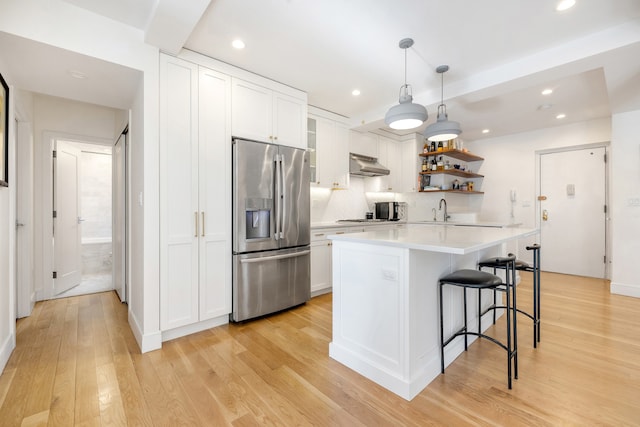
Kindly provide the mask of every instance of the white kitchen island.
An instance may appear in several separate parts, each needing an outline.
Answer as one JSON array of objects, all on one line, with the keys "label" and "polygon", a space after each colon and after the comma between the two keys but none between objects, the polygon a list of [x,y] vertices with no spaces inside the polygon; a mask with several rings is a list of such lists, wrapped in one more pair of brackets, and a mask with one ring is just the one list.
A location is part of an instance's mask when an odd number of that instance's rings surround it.
[{"label": "white kitchen island", "polygon": [[[333,339],[329,347],[329,356],[409,401],[440,374],[438,291],[438,279],[444,275],[462,268],[476,269],[478,260],[491,256],[504,255],[504,246],[507,242],[535,235],[539,232],[534,229],[510,228],[460,227],[445,225],[410,225],[402,229],[373,231],[329,236],[333,243]],[[446,286],[444,295],[445,319],[445,337],[463,325],[462,290]],[[459,337],[445,348],[445,365],[451,363],[464,349],[463,338]],[[476,292],[469,292],[468,297],[469,328],[474,330],[477,303]],[[493,297],[487,291],[483,298],[483,306],[488,306]],[[492,316],[487,316],[481,328],[485,329],[490,326]]]}]

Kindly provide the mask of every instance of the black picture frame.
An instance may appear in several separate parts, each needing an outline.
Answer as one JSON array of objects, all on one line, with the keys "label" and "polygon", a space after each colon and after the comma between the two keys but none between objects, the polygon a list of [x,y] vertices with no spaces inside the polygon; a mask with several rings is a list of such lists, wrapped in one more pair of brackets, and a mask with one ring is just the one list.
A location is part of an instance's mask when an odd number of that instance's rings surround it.
[{"label": "black picture frame", "polygon": [[0,92],[0,186],[8,187],[8,174],[9,170],[8,165],[9,128],[9,88],[1,74],[0,75],[0,81],[1,85]]}]

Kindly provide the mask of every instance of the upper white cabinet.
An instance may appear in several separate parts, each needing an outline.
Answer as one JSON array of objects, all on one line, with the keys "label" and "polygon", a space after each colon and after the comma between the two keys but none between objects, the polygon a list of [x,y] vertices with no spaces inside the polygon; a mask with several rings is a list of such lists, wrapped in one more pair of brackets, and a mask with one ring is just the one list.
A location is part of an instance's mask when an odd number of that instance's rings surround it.
[{"label": "upper white cabinet", "polygon": [[315,126],[315,134],[309,135],[315,139],[315,154],[316,166],[315,181],[311,184],[316,186],[334,189],[344,189],[348,188],[349,180],[349,132],[347,124],[322,116],[314,114],[309,114],[309,122],[311,126]]},{"label": "upper white cabinet", "polygon": [[349,148],[350,152],[371,157],[378,158],[379,156],[377,135],[366,132],[360,132],[351,130],[349,134]]},{"label": "upper white cabinet", "polygon": [[367,178],[365,184],[366,191],[373,192],[414,192],[418,189],[416,174],[419,171],[416,159],[416,153],[418,153],[417,137],[399,141],[381,136],[373,135],[377,140],[377,156],[379,163],[386,167],[390,170],[390,174],[385,176]]},{"label": "upper white cabinet", "polygon": [[413,138],[400,142],[401,168],[399,175],[400,192],[414,192],[419,191],[419,182],[416,173],[420,170],[421,162],[415,154],[421,151],[423,142],[423,138],[421,135],[417,135]]},{"label": "upper white cabinet", "polygon": [[306,149],[307,105],[306,94],[284,86],[279,87],[278,83],[265,81],[265,86],[233,77],[232,82],[232,132],[234,136],[260,141],[269,142]]},{"label": "upper white cabinet", "polygon": [[166,331],[215,318],[227,321],[231,308],[231,210],[219,208],[231,205],[231,134],[230,130],[231,92],[230,77],[186,61],[165,55],[160,56],[160,255],[160,329]]}]

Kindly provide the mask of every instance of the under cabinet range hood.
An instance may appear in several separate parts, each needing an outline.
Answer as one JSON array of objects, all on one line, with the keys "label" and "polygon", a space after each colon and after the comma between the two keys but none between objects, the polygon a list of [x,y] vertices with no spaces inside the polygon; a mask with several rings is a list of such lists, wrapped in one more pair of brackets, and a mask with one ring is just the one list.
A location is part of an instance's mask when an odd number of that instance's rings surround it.
[{"label": "under cabinet range hood", "polygon": [[350,175],[369,177],[389,175],[390,171],[384,166],[377,162],[377,158],[353,153],[350,153]]}]

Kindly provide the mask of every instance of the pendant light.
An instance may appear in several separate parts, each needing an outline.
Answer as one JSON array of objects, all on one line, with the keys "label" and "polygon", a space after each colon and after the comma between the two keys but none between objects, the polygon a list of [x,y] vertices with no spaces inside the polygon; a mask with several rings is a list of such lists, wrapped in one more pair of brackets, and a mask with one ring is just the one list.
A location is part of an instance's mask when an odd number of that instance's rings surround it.
[{"label": "pendant light", "polygon": [[458,122],[448,120],[448,117],[445,104],[443,100],[443,74],[449,70],[449,65],[442,65],[436,68],[437,73],[441,74],[441,103],[438,107],[437,121],[428,126],[424,131],[424,135],[428,140],[437,142],[450,140],[455,138],[462,133],[460,126]]},{"label": "pendant light", "polygon": [[393,129],[400,130],[412,129],[418,127],[426,121],[428,116],[426,108],[423,106],[412,102],[412,97],[411,86],[406,83],[407,67],[407,49],[415,43],[412,38],[404,38],[399,43],[399,47],[405,50],[405,83],[400,89],[399,104],[394,106],[389,109],[385,116],[385,123]]}]

